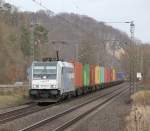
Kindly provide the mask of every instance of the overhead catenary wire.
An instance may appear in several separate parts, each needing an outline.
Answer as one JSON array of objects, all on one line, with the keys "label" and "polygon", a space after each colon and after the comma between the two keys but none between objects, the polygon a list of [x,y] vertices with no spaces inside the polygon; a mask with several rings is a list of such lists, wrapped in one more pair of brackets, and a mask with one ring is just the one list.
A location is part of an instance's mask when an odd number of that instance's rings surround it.
[{"label": "overhead catenary wire", "polygon": [[[57,15],[57,19],[58,18],[63,21],[67,23],[76,29],[82,32],[83,33],[85,33],[85,35],[92,36],[93,36],[95,35],[91,32],[87,32],[87,30],[86,30],[82,27],[77,24],[74,23],[64,17],[60,15]],[[51,17],[56,15],[57,14],[45,6],[43,5],[41,1],[39,2],[36,0],[31,0],[34,2],[45,9],[50,12],[49,16]],[[78,53],[77,52],[77,54],[78,54]],[[77,59],[77,56],[76,57]]]},{"label": "overhead catenary wire", "polygon": [[24,7],[20,6],[16,6],[16,2],[13,0],[0,0],[0,2],[10,3],[8,4],[12,5],[10,6],[16,9],[17,10],[21,11],[25,11],[26,9]]},{"label": "overhead catenary wire", "polygon": [[49,12],[49,16],[51,16],[55,14],[55,13],[45,6],[43,5],[41,1],[39,2],[36,0],[32,0],[32,1],[43,8]]},{"label": "overhead catenary wire", "polygon": [[[64,17],[60,15],[57,15],[57,19],[58,18],[69,24],[76,29],[81,30],[79,31],[83,32],[87,34],[87,32],[83,27],[79,26],[76,24],[75,24],[69,20]],[[43,5],[41,1],[39,2],[36,0],[31,0],[34,2],[45,9],[49,12],[51,12],[49,14],[50,18],[51,16],[55,16],[56,14],[56,13],[45,6]],[[93,35],[93,33],[89,33],[89,35]]]},{"label": "overhead catenary wire", "polygon": [[[57,19],[58,18],[62,21],[67,23],[73,27],[77,30],[82,31],[80,32],[85,33],[82,35],[94,36],[94,34],[93,33],[89,31],[88,33],[87,30],[83,29],[85,28],[80,26],[79,25],[74,23],[75,22],[72,22],[63,16],[61,15],[57,15]],[[43,2],[40,0],[41,1],[36,0],[32,0],[32,1],[40,6],[49,12],[48,15],[51,17],[56,16],[56,13],[48,8],[44,5],[43,6]],[[104,24],[111,23],[132,23],[130,22],[124,21],[126,22],[104,22]],[[102,41],[104,41],[103,39]]]},{"label": "overhead catenary wire", "polygon": [[[76,24],[75,24],[69,20],[64,17],[60,15],[57,15],[57,19],[58,17],[61,21],[62,20],[70,25],[76,29],[86,34],[87,35],[92,36],[94,34],[89,32],[88,31],[88,35],[87,32],[84,28],[82,28]],[[49,9],[40,2],[39,2],[36,0],[31,0],[37,4],[50,12],[49,16],[52,17],[50,16],[55,16],[56,15],[54,11],[53,13],[53,11]],[[76,54],[78,54],[77,52]],[[76,57],[77,59],[77,56]]]},{"label": "overhead catenary wire", "polygon": [[[72,22],[64,17],[60,15],[57,15],[57,19],[58,18],[71,25],[76,29],[81,30],[79,31],[83,32],[87,34],[87,32],[83,27],[79,26],[76,24]],[[41,1],[40,2],[37,0],[31,0],[34,2],[49,12],[50,12],[49,15],[50,16],[56,16],[56,13],[45,6],[43,5]],[[115,22],[103,22],[104,24],[111,23],[131,23],[134,21],[129,22],[127,21],[123,22],[119,22],[113,21]],[[95,35],[92,33],[88,32],[89,35]],[[104,41],[106,41],[105,39]]]},{"label": "overhead catenary wire", "polygon": [[[69,24],[76,29],[80,30],[82,32],[87,34],[85,35],[93,36],[94,34],[90,32],[86,32],[88,31],[86,30],[82,27],[72,22],[64,17],[60,15],[57,15],[57,19],[58,18]],[[45,6],[43,5],[41,1],[40,2],[37,0],[31,0],[49,12],[49,16],[56,16],[56,13]],[[130,23],[133,21],[129,22],[128,21],[122,22],[117,22],[113,21],[115,22],[103,22],[104,24],[111,23]]]},{"label": "overhead catenary wire", "polygon": [[72,0],[73,3],[76,9],[76,10],[80,10],[79,6],[76,4],[74,0]]}]

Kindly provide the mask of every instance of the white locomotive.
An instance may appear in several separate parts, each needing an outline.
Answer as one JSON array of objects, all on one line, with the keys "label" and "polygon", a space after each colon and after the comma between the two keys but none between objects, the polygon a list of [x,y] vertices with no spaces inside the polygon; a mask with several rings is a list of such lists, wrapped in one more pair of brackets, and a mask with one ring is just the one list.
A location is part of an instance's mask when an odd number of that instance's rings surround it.
[{"label": "white locomotive", "polygon": [[75,90],[74,83],[74,69],[73,64],[67,62],[57,61],[38,61],[34,61],[31,66],[30,89],[29,94],[32,99],[39,102],[43,102],[58,101],[58,100],[67,96],[69,95],[67,94],[73,94]]}]

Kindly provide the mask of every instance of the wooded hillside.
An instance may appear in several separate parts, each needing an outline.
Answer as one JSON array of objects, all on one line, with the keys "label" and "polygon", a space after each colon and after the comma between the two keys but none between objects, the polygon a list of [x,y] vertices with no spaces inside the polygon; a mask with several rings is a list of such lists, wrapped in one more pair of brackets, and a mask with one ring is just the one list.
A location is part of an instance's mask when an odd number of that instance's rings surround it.
[{"label": "wooded hillside", "polygon": [[[127,56],[129,47],[130,39],[127,34],[116,29],[101,22],[99,22],[87,16],[83,16],[75,14],[70,14],[64,13],[53,16],[49,16],[46,11],[40,11],[35,13],[31,12],[17,12],[1,11],[0,14],[0,65],[0,83],[13,83],[16,81],[22,81],[26,80],[27,75],[26,71],[33,59],[33,53],[34,55],[34,59],[40,60],[44,57],[56,57],[56,50],[59,50],[59,56],[65,60],[70,60],[78,58],[79,61],[83,63],[98,64],[113,66],[120,70],[127,70],[128,65],[128,61]],[[33,52],[34,48],[34,53]]]}]

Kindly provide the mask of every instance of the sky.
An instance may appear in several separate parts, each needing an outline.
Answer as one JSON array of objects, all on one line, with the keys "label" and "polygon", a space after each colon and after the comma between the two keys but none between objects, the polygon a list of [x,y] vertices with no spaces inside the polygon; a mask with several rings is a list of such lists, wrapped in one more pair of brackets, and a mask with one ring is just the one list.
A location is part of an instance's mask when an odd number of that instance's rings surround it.
[{"label": "sky", "polygon": [[[150,42],[150,0],[35,0],[39,2],[47,8],[55,12],[56,13],[64,12],[73,13],[84,15],[86,15],[95,19],[98,21],[102,21],[107,23],[107,24],[119,29],[124,32],[126,32],[129,36],[130,34],[130,24],[124,23],[110,23],[113,22],[121,22],[134,21],[135,25],[135,37],[143,42]],[[15,5],[16,6],[21,10],[26,11],[36,11],[44,8],[35,3],[31,0],[5,0],[5,1]]]}]

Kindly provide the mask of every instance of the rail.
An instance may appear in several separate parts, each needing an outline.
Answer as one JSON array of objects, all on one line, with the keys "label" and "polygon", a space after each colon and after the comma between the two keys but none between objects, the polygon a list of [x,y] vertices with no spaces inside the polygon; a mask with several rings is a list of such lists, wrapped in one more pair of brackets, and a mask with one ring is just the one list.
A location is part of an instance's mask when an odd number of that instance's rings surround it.
[{"label": "rail", "polygon": [[[86,112],[91,112],[94,109],[98,108],[98,107],[103,105],[107,102],[108,102],[115,97],[119,95],[123,92],[129,88],[127,86],[126,88],[119,90],[121,89],[118,89],[109,93],[106,94],[100,97],[95,98],[91,100],[85,102],[76,106],[72,107],[69,109],[63,112],[57,114],[51,117],[49,117],[43,120],[36,123],[25,128],[20,130],[20,131],[24,131],[38,129],[36,128],[42,127],[48,123],[50,123],[49,126],[52,125],[54,126],[54,124],[56,128],[52,128],[54,129],[52,130],[59,131],[65,127],[66,129],[66,124],[68,127],[67,120],[64,126],[62,123],[61,125],[57,124],[58,122],[56,121],[60,118],[65,117],[69,114],[73,113],[75,114],[79,114],[80,111],[77,111],[81,109],[81,108],[88,109],[92,109],[89,111],[89,110],[82,113],[85,114],[77,117],[80,118],[86,114],[88,113]],[[99,100],[103,100],[105,98],[107,100],[104,100],[104,101],[100,103],[98,101],[98,106],[97,104],[95,105],[93,104],[94,102]],[[93,105],[89,108],[83,108],[86,106],[92,105],[91,104]],[[114,94],[115,91],[115,96]],[[73,121],[75,122],[74,119]],[[81,111],[83,111],[82,109]],[[103,99],[101,99],[102,98],[103,98]],[[77,113],[74,113],[75,112]]]},{"label": "rail", "polygon": [[18,88],[29,87],[29,85],[28,84],[24,85],[16,85],[12,84],[14,85],[8,84],[4,85],[0,85],[0,88]]}]

